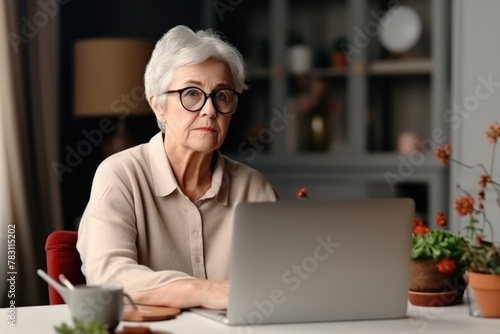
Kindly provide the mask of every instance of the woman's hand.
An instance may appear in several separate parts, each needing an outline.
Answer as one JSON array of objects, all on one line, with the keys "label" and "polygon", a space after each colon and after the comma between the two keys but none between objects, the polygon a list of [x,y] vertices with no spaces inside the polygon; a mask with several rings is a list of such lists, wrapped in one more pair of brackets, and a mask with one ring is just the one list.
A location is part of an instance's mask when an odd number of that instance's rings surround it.
[{"label": "woman's hand", "polygon": [[201,289],[200,294],[201,301],[200,306],[207,308],[214,309],[226,309],[228,304],[229,284],[227,280],[214,281],[208,280],[200,280],[200,284],[199,288]]},{"label": "woman's hand", "polygon": [[132,297],[137,304],[156,305],[184,308],[196,307],[200,306],[212,309],[223,309],[227,308],[228,302],[229,284],[227,280],[213,280],[191,279],[178,280],[155,289],[133,293]]}]

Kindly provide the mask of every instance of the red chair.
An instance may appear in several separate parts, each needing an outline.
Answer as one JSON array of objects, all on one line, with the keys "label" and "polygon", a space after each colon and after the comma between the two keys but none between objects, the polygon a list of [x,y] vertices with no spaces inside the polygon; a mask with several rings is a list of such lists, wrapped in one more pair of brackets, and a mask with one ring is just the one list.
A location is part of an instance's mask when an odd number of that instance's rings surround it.
[{"label": "red chair", "polygon": [[[82,263],[78,252],[76,248],[77,236],[77,231],[59,230],[50,233],[46,240],[45,249],[46,253],[47,271],[48,275],[58,281],[61,273],[65,275],[67,279],[75,285],[86,284],[86,280],[81,270]],[[58,304],[64,304],[64,301],[56,290],[49,286],[49,300],[51,305]]]}]

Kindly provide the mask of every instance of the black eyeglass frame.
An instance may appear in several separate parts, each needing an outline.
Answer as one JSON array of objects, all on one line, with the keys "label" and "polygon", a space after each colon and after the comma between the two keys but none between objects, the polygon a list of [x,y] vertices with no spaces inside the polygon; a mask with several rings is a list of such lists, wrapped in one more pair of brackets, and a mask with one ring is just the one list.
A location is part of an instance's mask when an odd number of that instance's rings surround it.
[{"label": "black eyeglass frame", "polygon": [[[217,112],[223,115],[231,114],[235,112],[239,105],[242,94],[232,89],[226,88],[219,89],[213,92],[208,94],[200,88],[194,86],[190,86],[181,89],[175,90],[169,90],[163,93],[166,94],[178,93],[181,104],[186,111],[193,112],[199,112],[203,108],[207,101],[209,97],[211,98],[219,92],[222,91],[230,91],[236,95],[238,99],[236,104],[232,110],[228,112],[222,112],[218,110],[215,104],[212,99],[212,103],[216,111]],[[205,99],[203,103],[200,108],[195,110],[191,110],[185,107],[182,98],[182,93],[189,89],[197,89],[203,93]]]}]

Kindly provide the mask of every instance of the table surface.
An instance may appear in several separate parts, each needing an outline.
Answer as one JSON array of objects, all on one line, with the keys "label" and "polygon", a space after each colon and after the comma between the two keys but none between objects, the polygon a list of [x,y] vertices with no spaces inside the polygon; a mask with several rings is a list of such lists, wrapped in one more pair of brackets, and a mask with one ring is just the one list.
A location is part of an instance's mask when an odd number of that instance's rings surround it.
[{"label": "table surface", "polygon": [[[500,333],[500,319],[491,319],[470,317],[467,305],[459,305],[444,307],[426,308],[409,305],[407,318],[391,320],[378,320],[327,322],[249,326],[228,326],[186,311],[173,320],[141,323],[135,323],[121,322],[119,328],[123,326],[146,325],[153,329],[173,334],[194,333],[200,333],[209,334],[213,333],[256,334],[281,333],[381,333],[385,334],[392,333],[403,334],[422,333],[426,334],[439,333],[496,334]],[[0,333],[17,333],[44,334],[55,333],[54,327],[64,322],[69,324],[71,320],[69,309],[66,305],[44,306],[20,307],[15,309],[16,315],[16,326],[7,324],[9,309],[1,308],[2,319],[0,325]]]}]

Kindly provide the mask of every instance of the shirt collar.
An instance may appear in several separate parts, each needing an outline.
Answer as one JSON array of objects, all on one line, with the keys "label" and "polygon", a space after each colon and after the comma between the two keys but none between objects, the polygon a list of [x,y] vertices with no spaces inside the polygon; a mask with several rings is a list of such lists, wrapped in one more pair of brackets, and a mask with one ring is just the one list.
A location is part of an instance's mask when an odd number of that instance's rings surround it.
[{"label": "shirt collar", "polygon": [[222,155],[219,151],[215,151],[214,154],[215,163],[214,170],[212,177],[212,183],[211,187],[207,192],[201,199],[210,198],[215,197],[216,202],[221,205],[227,206],[228,201],[229,185],[229,175],[225,170],[225,166],[224,159]]},{"label": "shirt collar", "polygon": [[172,193],[178,186],[177,182],[174,176],[164,148],[162,132],[160,132],[153,137],[152,137],[148,145],[150,165],[156,196],[166,196]]},{"label": "shirt collar", "polygon": [[[178,185],[165,152],[162,133],[160,132],[152,137],[148,145],[150,165],[156,196],[168,196],[178,188]],[[215,197],[216,202],[221,205],[227,206],[229,190],[229,184],[230,180],[229,175],[225,170],[224,158],[220,152],[216,151],[214,153],[215,165],[213,174],[211,187],[207,192],[200,200],[211,198]]]}]

